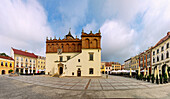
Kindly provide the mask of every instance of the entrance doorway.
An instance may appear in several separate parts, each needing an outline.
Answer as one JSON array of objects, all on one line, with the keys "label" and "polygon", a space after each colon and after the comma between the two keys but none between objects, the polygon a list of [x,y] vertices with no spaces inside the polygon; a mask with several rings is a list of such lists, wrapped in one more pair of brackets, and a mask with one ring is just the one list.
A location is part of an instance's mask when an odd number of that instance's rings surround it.
[{"label": "entrance doorway", "polygon": [[19,73],[19,69],[17,67],[16,72]]},{"label": "entrance doorway", "polygon": [[2,70],[2,75],[5,74],[5,70]]},{"label": "entrance doorway", "polygon": [[165,74],[166,69],[165,71],[166,67],[166,65],[165,63],[162,67],[162,74],[163,78]]},{"label": "entrance doorway", "polygon": [[59,71],[60,76],[63,72],[63,67],[60,67],[59,70]]},{"label": "entrance doorway", "polygon": [[77,76],[80,77],[81,75],[81,71],[79,67],[77,71]]}]

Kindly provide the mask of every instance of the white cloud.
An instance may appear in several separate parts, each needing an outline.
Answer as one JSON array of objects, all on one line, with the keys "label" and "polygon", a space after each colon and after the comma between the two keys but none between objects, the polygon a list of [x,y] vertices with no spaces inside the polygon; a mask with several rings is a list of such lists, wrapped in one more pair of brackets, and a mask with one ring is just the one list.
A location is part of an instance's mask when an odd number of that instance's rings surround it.
[{"label": "white cloud", "polygon": [[90,33],[90,31],[95,31],[97,26],[97,24],[94,20],[89,24],[88,24],[84,27],[83,28],[85,32]]},{"label": "white cloud", "polygon": [[44,55],[45,49],[44,49],[46,37],[52,35],[52,32],[49,26],[48,25],[47,18],[43,8],[37,1],[33,0],[24,1],[16,0],[5,0],[0,2],[0,29],[1,33],[0,38],[0,45],[3,46],[0,50],[9,54],[10,50],[10,47],[18,48],[20,49],[33,51],[38,50],[37,52],[42,52],[43,49],[44,53],[40,53]]},{"label": "white cloud", "polygon": [[154,46],[159,40],[165,36],[168,31],[170,31],[170,15],[169,10],[170,12],[170,5],[169,7],[170,1],[168,0],[164,0],[158,1],[160,0],[156,1],[154,0],[149,2],[148,1],[148,5],[149,5],[147,10],[143,18],[142,25],[143,23],[143,30],[141,32],[141,38],[142,36],[141,41],[142,39],[141,44],[141,48],[145,48],[146,50],[146,47]]},{"label": "white cloud", "polygon": [[124,58],[124,60],[130,56],[131,55],[135,55],[138,50],[138,48],[139,47],[135,46],[135,42],[133,42],[137,39],[135,39],[136,35],[134,30],[132,29],[131,29],[122,23],[118,21],[112,20],[108,20],[101,26],[102,40],[102,60],[107,61],[107,60],[114,61],[122,61]]},{"label": "white cloud", "polygon": [[[58,24],[56,28],[57,37],[60,37],[58,36],[62,37],[66,35],[68,33],[69,29],[70,28],[71,28],[71,32],[74,37],[75,35],[75,34],[77,31],[76,32],[77,27],[85,22],[86,18],[86,14],[88,5],[88,1],[86,0],[81,1],[79,0],[70,1],[66,0],[67,1],[62,1],[60,2],[59,11],[60,16],[62,16],[61,22],[55,22]],[[80,34],[80,31],[78,31],[79,32]]]}]

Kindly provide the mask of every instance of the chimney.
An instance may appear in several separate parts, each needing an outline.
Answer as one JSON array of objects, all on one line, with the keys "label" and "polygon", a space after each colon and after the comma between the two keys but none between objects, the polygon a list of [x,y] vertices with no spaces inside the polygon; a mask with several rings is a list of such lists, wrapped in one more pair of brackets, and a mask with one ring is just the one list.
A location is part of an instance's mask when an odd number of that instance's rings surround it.
[{"label": "chimney", "polygon": [[27,50],[24,51],[27,52]]}]

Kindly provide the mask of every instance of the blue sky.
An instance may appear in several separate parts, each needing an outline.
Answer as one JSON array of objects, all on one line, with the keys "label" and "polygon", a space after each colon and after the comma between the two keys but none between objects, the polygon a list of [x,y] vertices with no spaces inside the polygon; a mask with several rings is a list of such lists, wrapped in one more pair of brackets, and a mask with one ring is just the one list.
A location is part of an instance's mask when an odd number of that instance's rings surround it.
[{"label": "blue sky", "polygon": [[78,0],[3,0],[0,4],[0,46],[0,52],[4,52],[10,55],[10,48],[12,47],[33,52],[37,54],[45,56],[45,40],[47,36],[52,37],[63,38],[68,32],[70,27],[72,35],[80,37],[82,28],[88,33],[92,30],[95,34],[100,28],[102,35],[102,61],[116,61],[122,63],[127,59],[145,50],[149,47],[154,46],[161,38],[165,36],[170,29],[170,5],[169,7],[170,1],[168,0],[129,0]]}]

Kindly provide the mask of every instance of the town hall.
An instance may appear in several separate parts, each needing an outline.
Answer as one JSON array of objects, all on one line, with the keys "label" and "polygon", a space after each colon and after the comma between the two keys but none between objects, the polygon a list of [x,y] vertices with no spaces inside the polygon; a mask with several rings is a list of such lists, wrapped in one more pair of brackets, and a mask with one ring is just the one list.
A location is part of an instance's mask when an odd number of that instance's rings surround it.
[{"label": "town hall", "polygon": [[56,39],[56,37],[48,39],[47,37],[46,42],[46,74],[53,75],[58,74],[56,75],[65,76],[101,76],[100,70],[101,62],[101,36],[100,29],[98,33],[92,33],[92,31],[91,30],[89,34],[84,32],[84,30],[82,30],[81,35],[81,39],[73,37],[70,31],[69,32],[63,39]]}]

